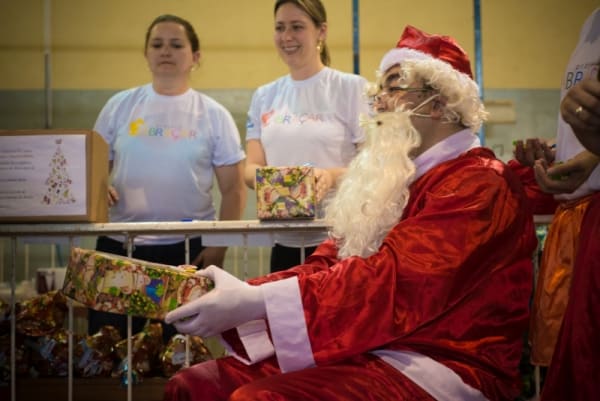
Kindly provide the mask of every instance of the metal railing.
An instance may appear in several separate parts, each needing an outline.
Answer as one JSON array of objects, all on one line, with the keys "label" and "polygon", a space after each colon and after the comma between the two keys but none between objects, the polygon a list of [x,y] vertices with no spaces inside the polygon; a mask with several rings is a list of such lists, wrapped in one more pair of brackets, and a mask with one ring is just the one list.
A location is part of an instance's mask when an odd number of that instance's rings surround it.
[{"label": "metal railing", "polygon": [[[323,232],[328,230],[323,220],[312,220],[280,221],[267,222],[255,220],[223,221],[161,222],[80,224],[67,223],[59,224],[20,224],[0,225],[0,238],[9,239],[10,262],[8,267],[11,290],[10,302],[11,310],[11,401],[16,401],[16,368],[15,364],[16,334],[15,296],[17,265],[17,240],[21,237],[67,237],[71,247],[75,238],[88,236],[111,235],[124,235],[130,245],[135,236],[146,234],[182,234],[186,240],[186,260],[189,260],[189,237],[193,235],[202,235],[203,245],[237,247],[242,251],[242,272],[234,272],[234,274],[248,279],[248,262],[247,251],[249,247],[264,246],[271,246],[274,234],[281,232],[304,232],[308,233]],[[68,301],[69,308],[68,317],[69,348],[68,353],[68,401],[73,401],[73,301]],[[128,316],[128,366],[132,367],[131,360],[132,349],[131,338],[131,316]],[[127,370],[127,400],[132,401],[132,390],[131,369]],[[551,220],[551,216],[535,216],[536,225],[547,225]],[[5,272],[3,256],[0,260],[0,271]],[[131,246],[128,253],[131,257]]]}]

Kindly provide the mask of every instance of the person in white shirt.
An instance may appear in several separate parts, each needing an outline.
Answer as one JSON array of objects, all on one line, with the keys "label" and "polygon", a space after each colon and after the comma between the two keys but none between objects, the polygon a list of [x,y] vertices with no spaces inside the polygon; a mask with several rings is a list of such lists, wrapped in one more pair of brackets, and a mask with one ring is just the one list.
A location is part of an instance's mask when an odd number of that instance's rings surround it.
[{"label": "person in white shirt", "polygon": [[[255,188],[256,167],[269,166],[295,166],[310,165],[315,168],[316,182],[316,197],[321,211],[332,194],[338,178],[355,155],[359,146],[364,140],[364,134],[359,127],[360,114],[368,114],[368,100],[364,92],[366,80],[360,76],[342,72],[329,67],[329,54],[326,42],[328,28],[325,9],[320,0],[277,0],[274,7],[275,23],[274,43],[280,56],[289,68],[289,74],[258,88],[253,96],[248,114],[246,141],[248,158],[245,173],[245,180],[249,188]],[[320,242],[327,237],[324,233],[284,233],[276,235],[274,246],[271,253],[271,272],[278,271],[300,264],[303,260],[301,250],[304,246],[304,257],[309,256]]]},{"label": "person in white shirt", "polygon": [[[101,134],[110,146],[110,183],[108,197],[111,222],[179,221],[196,220],[240,220],[245,204],[246,190],[243,180],[243,163],[245,156],[237,128],[231,115],[220,103],[190,87],[190,75],[200,59],[199,40],[191,24],[184,19],[173,15],[160,15],[150,25],[146,34],[144,53],[152,76],[152,83],[119,92],[109,99],[98,117],[94,129]],[[186,264],[184,235],[141,235],[134,238],[133,257],[171,265]],[[226,249],[222,247],[203,247],[201,238],[197,236],[190,239],[190,263],[201,267],[217,264],[222,267]],[[123,236],[101,236],[97,242],[97,250],[124,255],[128,246]],[[105,324],[116,324],[124,331],[124,318],[91,310],[89,331],[93,333]],[[221,202],[218,215],[213,204],[212,191],[215,176],[221,195]],[[144,323],[135,321],[134,330]]]},{"label": "person in white shirt", "polygon": [[[558,203],[546,236],[532,306],[532,315],[529,335],[531,364],[544,368],[554,364],[554,354],[566,309],[569,303],[570,293],[582,236],[583,219],[589,212],[590,204],[600,189],[600,156],[590,152],[578,138],[583,131],[598,130],[599,124],[596,100],[593,95],[593,88],[598,86],[597,82],[600,65],[600,8],[596,8],[582,25],[578,41],[566,66],[561,84],[561,112],[558,116],[555,154],[543,151],[549,147],[537,139],[527,141],[525,146],[519,141],[514,153],[521,164],[532,166],[536,180],[531,184],[552,195]],[[568,398],[575,400],[574,393],[567,390]],[[554,392],[558,400],[564,395]],[[590,354],[586,352],[574,352],[579,355]]]},{"label": "person in white shirt", "polygon": [[[570,192],[575,188],[584,187],[584,196],[591,192],[589,203],[582,216],[577,238],[577,248],[573,261],[570,286],[563,288],[568,296],[550,365],[543,384],[541,401],[559,401],[564,400],[581,401],[595,399],[600,393],[600,296],[600,190],[600,169],[596,166],[600,158],[600,7],[596,7],[582,26],[579,40],[568,63],[562,88],[559,121],[565,132],[570,133],[572,146],[579,154],[563,163],[547,168],[542,161],[536,162],[537,174],[540,184],[557,192],[564,191]],[[557,176],[565,177],[560,180],[551,180]],[[562,273],[560,283],[566,282]]]}]

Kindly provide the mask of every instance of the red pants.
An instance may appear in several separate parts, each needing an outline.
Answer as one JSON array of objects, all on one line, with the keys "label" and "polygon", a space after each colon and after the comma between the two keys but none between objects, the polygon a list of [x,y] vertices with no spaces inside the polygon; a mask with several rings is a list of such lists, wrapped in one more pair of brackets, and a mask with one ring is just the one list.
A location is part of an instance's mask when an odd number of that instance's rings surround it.
[{"label": "red pants", "polygon": [[592,199],[582,221],[579,250],[575,261],[568,303],[557,343],[543,389],[541,401],[583,401],[596,400],[600,395],[600,193],[596,193]]},{"label": "red pants", "polygon": [[432,397],[409,379],[377,357],[367,354],[357,356],[349,360],[330,366],[311,368],[289,373],[282,374],[273,358],[251,366],[246,366],[232,357],[228,357],[201,363],[180,371],[168,381],[165,392],[165,401],[319,401],[433,401]]}]

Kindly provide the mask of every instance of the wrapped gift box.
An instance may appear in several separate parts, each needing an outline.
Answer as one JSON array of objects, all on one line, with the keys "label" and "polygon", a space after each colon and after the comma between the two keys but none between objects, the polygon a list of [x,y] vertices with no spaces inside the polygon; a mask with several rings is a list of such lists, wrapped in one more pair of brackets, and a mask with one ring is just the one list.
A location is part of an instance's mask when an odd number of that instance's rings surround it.
[{"label": "wrapped gift box", "polygon": [[95,310],[159,319],[163,319],[166,314],[180,305],[205,294],[214,287],[210,279],[194,274],[194,268],[189,270],[101,252],[73,247],[66,273],[63,289],[65,295]]},{"label": "wrapped gift box", "polygon": [[108,145],[99,134],[91,130],[48,129],[44,130],[0,130],[0,222],[63,222],[100,223],[108,221],[107,189],[108,185]]},{"label": "wrapped gift box", "polygon": [[314,168],[306,166],[297,167],[264,167],[256,169],[257,218],[261,220],[290,219],[309,219],[315,217],[315,183]]}]

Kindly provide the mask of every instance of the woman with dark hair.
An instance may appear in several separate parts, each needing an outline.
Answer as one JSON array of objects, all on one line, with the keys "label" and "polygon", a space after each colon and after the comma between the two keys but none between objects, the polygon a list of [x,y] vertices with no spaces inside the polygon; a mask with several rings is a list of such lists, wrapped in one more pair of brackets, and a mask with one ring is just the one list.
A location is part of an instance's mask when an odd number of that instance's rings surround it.
[{"label": "woman with dark hair", "polygon": [[[245,200],[246,191],[243,181],[243,161],[245,157],[237,128],[231,115],[220,103],[190,87],[190,76],[200,60],[200,47],[198,38],[191,24],[183,18],[168,14],[157,17],[150,25],[145,36],[144,54],[152,77],[151,83],[119,92],[112,97],[103,108],[93,128],[104,137],[110,147],[110,183],[108,195],[111,222],[173,221],[189,220],[237,220],[241,218]],[[184,235],[141,235],[134,238],[133,257],[150,261],[172,265],[186,264]],[[202,267],[214,264],[222,267],[226,248],[202,246],[201,238],[197,236],[190,239],[190,263]],[[106,324],[116,325],[125,335],[125,317],[90,310],[89,332],[94,333]],[[97,242],[97,250],[122,255],[126,255],[127,243],[122,236],[100,236]],[[213,176],[215,176],[222,197],[218,216],[212,199]],[[134,319],[134,332],[140,330],[144,323],[143,319]]]},{"label": "woman with dark hair", "polygon": [[[310,165],[315,168],[317,201],[322,205],[330,198],[338,178],[357,152],[358,145],[364,141],[364,134],[359,127],[359,115],[368,113],[368,100],[363,94],[366,80],[358,76],[329,68],[330,58],[326,42],[328,28],[325,8],[320,0],[277,0],[274,7],[274,42],[280,57],[288,67],[289,74],[258,88],[252,99],[248,115],[246,140],[248,157],[245,172],[245,181],[249,188],[255,188],[256,169],[265,166],[291,166]],[[271,272],[283,270],[302,263],[301,248],[305,247],[305,257],[309,256],[320,242],[326,238],[326,233],[281,233],[276,235],[271,254]]]}]

